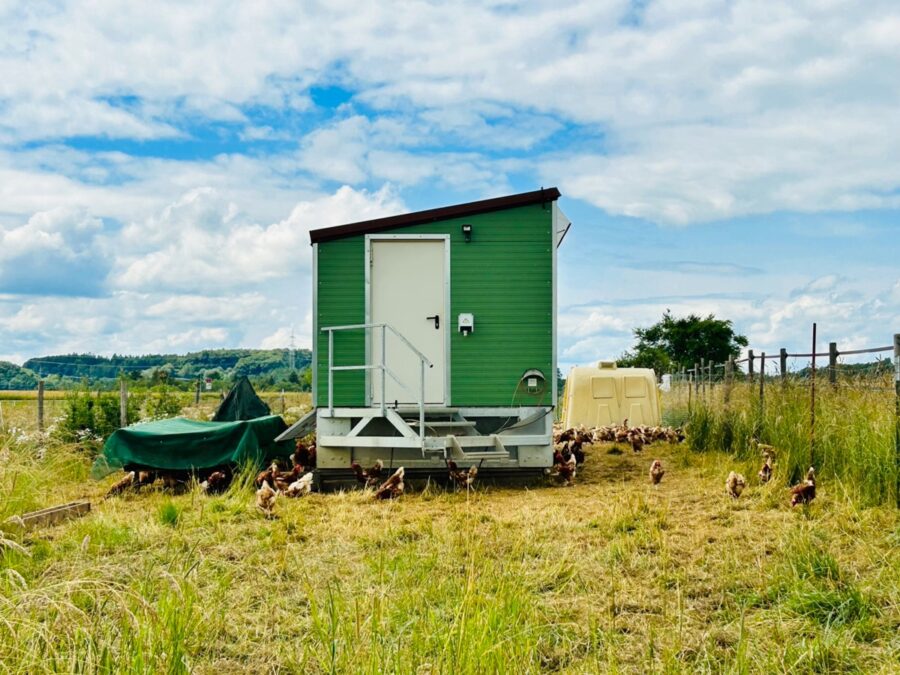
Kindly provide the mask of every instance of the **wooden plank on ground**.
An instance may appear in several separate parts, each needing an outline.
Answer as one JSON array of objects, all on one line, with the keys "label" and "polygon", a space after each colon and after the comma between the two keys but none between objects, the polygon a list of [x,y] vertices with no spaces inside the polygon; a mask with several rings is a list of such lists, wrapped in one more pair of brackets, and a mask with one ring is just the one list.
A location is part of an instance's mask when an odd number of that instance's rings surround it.
[{"label": "wooden plank on ground", "polygon": [[86,501],[78,501],[47,508],[21,515],[22,522],[26,530],[57,524],[66,520],[83,516],[90,512],[91,506],[90,502]]}]

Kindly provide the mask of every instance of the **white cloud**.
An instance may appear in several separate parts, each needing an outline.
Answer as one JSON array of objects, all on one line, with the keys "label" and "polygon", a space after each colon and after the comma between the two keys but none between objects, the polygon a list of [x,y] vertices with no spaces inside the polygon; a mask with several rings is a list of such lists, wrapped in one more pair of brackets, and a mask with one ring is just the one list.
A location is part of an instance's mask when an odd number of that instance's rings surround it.
[{"label": "white cloud", "polygon": [[24,225],[8,227],[0,226],[0,289],[24,295],[47,294],[74,295],[95,295],[102,292],[110,263],[99,242],[103,227],[102,221],[77,209],[57,208],[34,214]]},{"label": "white cloud", "polygon": [[[442,146],[461,144],[490,151],[528,149],[568,124],[582,127],[591,143],[564,141],[558,153],[539,161],[544,184],[559,183],[571,194],[612,212],[679,224],[785,209],[807,211],[897,207],[900,171],[890,159],[900,148],[894,117],[900,98],[895,75],[900,68],[896,34],[900,13],[894,3],[876,0],[857,7],[841,3],[682,2],[659,0],[637,9],[625,0],[592,3],[535,1],[515,6],[471,2],[358,4],[344,1],[306,8],[275,0],[250,5],[165,3],[126,12],[108,2],[3,10],[0,97],[0,129],[8,140],[94,135],[140,139],[189,134],[194,120],[246,123],[245,109],[257,106],[282,111],[310,110],[310,86],[338,84],[356,92],[353,99],[385,113],[372,120],[353,115],[313,130],[302,141],[301,164],[321,177],[358,186],[372,177],[410,184],[428,177],[451,185],[506,184],[484,160]],[[213,182],[194,181],[180,186],[183,191]],[[395,125],[379,137],[378,124]]]},{"label": "white cloud", "polygon": [[47,321],[46,317],[42,316],[34,304],[24,305],[16,314],[4,320],[6,328],[11,331],[20,332],[31,332],[42,328],[47,325]]},{"label": "white cloud", "polygon": [[[309,229],[400,213],[406,208],[390,185],[376,191],[342,189],[295,202],[282,218],[263,226],[253,221],[219,189],[193,188],[152,214],[120,228],[105,228],[100,220],[77,209],[59,208],[33,215],[25,224],[0,227],[0,282],[9,281],[6,295],[0,295],[0,342],[7,353],[33,353],[182,351],[223,345],[257,347],[284,320],[297,319],[297,346],[310,345],[309,289],[310,261]],[[108,278],[96,260],[79,274],[72,274],[84,254],[107,251],[114,266]],[[28,304],[22,304],[25,275],[36,270],[55,285],[55,293],[47,286],[35,289]],[[85,293],[85,283],[99,275],[104,283],[101,294]],[[9,270],[20,270],[17,279],[4,279]],[[100,295],[61,299],[55,295]]]},{"label": "white cloud", "polygon": [[617,316],[607,312],[596,310],[589,310],[585,312],[569,312],[560,317],[559,329],[562,334],[574,337],[580,337],[599,333],[630,334],[632,328],[621,314]]},{"label": "white cloud", "polygon": [[[40,345],[57,350],[126,351],[203,347],[203,339],[256,346],[283,338],[278,328],[308,314],[309,229],[404,211],[404,194],[446,203],[446,195],[496,196],[526,182],[560,185],[565,194],[607,211],[678,226],[780,211],[847,211],[805,231],[844,239],[871,235],[864,209],[900,208],[900,134],[897,130],[900,10],[885,0],[856,5],[837,2],[581,2],[538,0],[523,3],[333,2],[317,6],[270,0],[240,5],[222,2],[122,6],[100,2],[0,4],[0,294],[0,343],[8,354],[28,353]],[[802,340],[810,320],[837,323],[846,342],[876,338],[865,324],[900,325],[900,290],[859,284],[851,269],[830,280],[790,268],[756,275],[749,294],[742,257],[718,264],[699,259],[653,275],[658,292],[694,299],[608,304],[591,302],[602,292],[619,302],[628,294],[646,295],[651,269],[618,270],[613,284],[591,265],[565,289],[560,325],[566,359],[616,354],[630,343],[630,327],[654,322],[665,307],[734,317],[764,347]],[[344,90],[343,104],[322,103],[318,87]],[[194,156],[161,158],[170,147]],[[86,296],[59,300],[60,292]],[[721,297],[697,297],[714,289]]]},{"label": "white cloud", "polygon": [[278,328],[275,332],[265,337],[260,343],[260,348],[265,349],[273,349],[286,348],[292,343],[292,328],[283,326]]},{"label": "white cloud", "polygon": [[[560,362],[562,368],[616,357],[635,344],[630,329],[639,326],[646,327],[658,321],[667,308],[676,316],[713,314],[720,318],[732,319],[736,332],[745,334],[756,353],[766,352],[769,356],[777,355],[782,346],[792,353],[807,353],[811,347],[811,329],[813,322],[817,322],[819,351],[827,350],[828,343],[835,340],[842,351],[883,346],[891,342],[892,326],[900,325],[900,281],[892,288],[885,285],[872,287],[851,279],[828,275],[813,279],[793,290],[759,294],[759,298],[686,296],[658,301],[649,298],[603,306],[597,304],[562,308],[559,320]],[[872,360],[871,354],[857,357],[846,357],[847,361]]]},{"label": "white cloud", "polygon": [[197,344],[207,345],[209,349],[227,345],[231,336],[225,328],[200,328],[189,330],[185,332],[171,335],[149,343],[148,350],[152,352],[179,351]]},{"label": "white cloud", "polygon": [[416,185],[428,180],[453,189],[467,189],[493,195],[508,191],[508,184],[497,163],[474,152],[435,151],[422,148],[432,136],[433,128],[413,120],[386,118],[370,119],[360,114],[321,127],[304,138],[299,153],[299,166],[328,180],[357,184],[373,179],[405,186]]},{"label": "white cloud", "polygon": [[192,292],[202,289],[213,293],[217,290],[255,285],[288,275],[293,271],[309,270],[310,253],[309,230],[359,220],[365,220],[404,211],[403,205],[390,187],[386,186],[377,192],[360,191],[343,186],[335,194],[297,203],[287,218],[265,226],[251,222],[239,213],[238,208],[215,189],[193,190],[143,223],[130,223],[123,233],[123,239],[135,253],[121,257],[112,283],[128,289],[162,288]]},{"label": "white cloud", "polygon": [[40,98],[36,99],[17,99],[5,109],[0,117],[0,142],[17,142],[41,139],[52,139],[78,136],[116,137],[144,140],[180,136],[179,132],[168,124],[150,119],[144,119],[132,113],[103,102],[93,100],[64,98]]},{"label": "white cloud", "polygon": [[264,296],[259,293],[245,293],[233,296],[173,295],[165,298],[146,307],[144,314],[148,317],[164,319],[176,316],[189,316],[194,323],[201,324],[212,322],[230,322],[252,320],[260,309],[266,304]]},{"label": "white cloud", "polygon": [[53,210],[36,213],[23,226],[0,230],[0,261],[9,261],[28,253],[38,252],[51,253],[70,259],[76,257],[83,245],[92,243],[93,235],[102,229],[102,221],[73,209],[58,208]]},{"label": "white cloud", "polygon": [[241,205],[242,210],[257,219],[272,220],[282,217],[301,199],[322,195],[322,190],[310,179],[296,174],[297,162],[278,157],[262,159],[238,155],[221,155],[208,160],[182,160],[132,156],[117,152],[97,152],[79,151],[57,146],[46,146],[40,149],[12,151],[0,149],[0,201],[3,211],[26,219],[36,212],[62,207],[85,210],[97,217],[111,218],[126,223],[143,220],[197,190],[212,189],[226,195],[228,201]]}]

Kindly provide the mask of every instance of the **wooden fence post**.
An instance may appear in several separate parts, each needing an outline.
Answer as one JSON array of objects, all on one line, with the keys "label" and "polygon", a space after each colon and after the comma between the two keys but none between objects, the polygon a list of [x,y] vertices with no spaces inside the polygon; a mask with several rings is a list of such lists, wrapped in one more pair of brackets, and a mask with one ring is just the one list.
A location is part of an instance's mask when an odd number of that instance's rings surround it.
[{"label": "wooden fence post", "polygon": [[693,384],[691,378],[690,371],[689,371],[687,383],[688,395],[688,413],[690,416],[692,409],[692,396]]},{"label": "wooden fence post", "polygon": [[726,405],[730,402],[731,390],[733,382],[734,364],[734,356],[729,356],[725,366],[725,377],[724,400]]},{"label": "wooden fence post", "polygon": [[782,384],[784,386],[787,382],[787,363],[788,353],[786,348],[781,348],[779,353],[780,363],[779,367]]},{"label": "wooden fence post", "polygon": [[829,381],[832,386],[835,386],[837,381],[837,365],[838,351],[836,342],[829,342]]},{"label": "wooden fence post", "polygon": [[701,356],[700,361],[698,374],[699,384],[701,388],[702,395],[704,400],[706,399],[706,388],[705,365],[705,359]]},{"label": "wooden fence post", "polygon": [[765,373],[766,353],[762,352],[760,357],[761,361],[760,372],[759,392],[760,410],[760,431],[762,428],[765,405]]},{"label": "wooden fence post", "polygon": [[120,380],[120,389],[119,393],[120,397],[120,428],[128,427],[128,410],[127,403],[128,399],[127,384],[125,379],[123,376]]},{"label": "wooden fence post", "polygon": [[285,392],[283,388],[282,388],[280,397],[281,407],[281,414],[283,415],[285,412]]},{"label": "wooden fence post", "polygon": [[816,386],[816,355],[817,333],[817,325],[814,321],[812,329],[812,348],[810,401],[811,409],[810,440],[810,466],[813,466],[815,446],[815,425],[816,421],[815,408]]},{"label": "wooden fence post", "polygon": [[201,380],[199,377],[196,383],[195,396],[195,406],[199,407],[200,403],[201,395]]},{"label": "wooden fence post", "polygon": [[39,432],[42,432],[44,428],[44,380],[38,380],[37,401],[37,419]]},{"label": "wooden fence post", "polygon": [[895,397],[895,465],[896,487],[896,497],[898,509],[900,506],[900,333],[894,335],[893,347],[894,361]]},{"label": "wooden fence post", "polygon": [[694,368],[692,378],[693,378],[694,390],[695,398],[699,393],[699,380],[700,364],[695,361]]},{"label": "wooden fence post", "polygon": [[751,386],[751,392],[752,390],[752,384],[754,380],[754,353],[751,348],[748,352],[748,372],[749,382]]}]

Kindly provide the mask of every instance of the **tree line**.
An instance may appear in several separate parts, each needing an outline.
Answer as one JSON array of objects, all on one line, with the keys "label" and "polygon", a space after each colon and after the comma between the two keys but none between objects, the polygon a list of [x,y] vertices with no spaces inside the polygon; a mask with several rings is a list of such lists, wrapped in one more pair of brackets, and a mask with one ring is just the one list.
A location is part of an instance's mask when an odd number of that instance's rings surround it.
[{"label": "tree line", "polygon": [[47,388],[67,388],[87,382],[98,388],[113,388],[118,379],[124,377],[134,386],[154,386],[164,383],[180,388],[189,389],[195,386],[196,380],[211,380],[213,390],[227,389],[238,377],[248,376],[256,387],[271,387],[293,391],[309,390],[311,381],[310,366],[312,355],[309,349],[294,350],[292,360],[290,350],[280,349],[267,350],[253,349],[218,349],[198,351],[182,355],[168,354],[155,354],[135,356],[115,355],[108,357],[91,354],[67,354],[36,357],[25,362],[22,367],[6,362],[0,362],[0,389],[34,389],[39,379],[43,379]]}]

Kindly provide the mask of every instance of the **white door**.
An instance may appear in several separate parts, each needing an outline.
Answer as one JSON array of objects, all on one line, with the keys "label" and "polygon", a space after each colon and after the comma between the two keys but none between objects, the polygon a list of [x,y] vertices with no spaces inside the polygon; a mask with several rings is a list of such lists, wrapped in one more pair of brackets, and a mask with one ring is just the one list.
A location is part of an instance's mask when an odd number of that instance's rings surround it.
[{"label": "white door", "polygon": [[[432,362],[433,366],[425,368],[425,402],[431,404],[445,404],[446,345],[445,339],[448,322],[445,287],[446,271],[445,239],[383,239],[371,238],[370,243],[371,250],[370,291],[370,323],[387,323],[400,333]],[[406,388],[387,375],[385,383],[385,402],[418,403],[421,376],[419,357],[400,339],[387,330],[385,342],[385,362]],[[374,329],[371,340],[371,363],[380,364],[382,347],[380,330]],[[372,370],[372,403],[381,403],[381,372]]]}]

